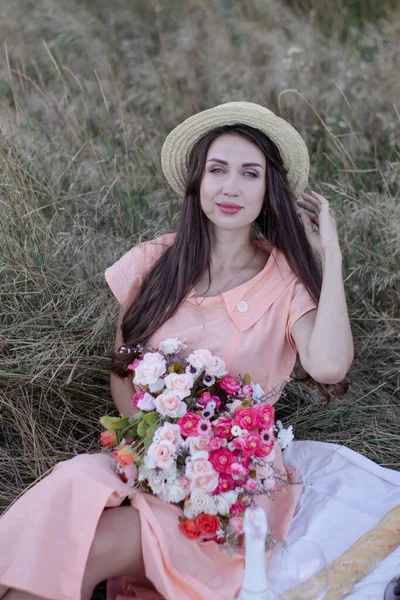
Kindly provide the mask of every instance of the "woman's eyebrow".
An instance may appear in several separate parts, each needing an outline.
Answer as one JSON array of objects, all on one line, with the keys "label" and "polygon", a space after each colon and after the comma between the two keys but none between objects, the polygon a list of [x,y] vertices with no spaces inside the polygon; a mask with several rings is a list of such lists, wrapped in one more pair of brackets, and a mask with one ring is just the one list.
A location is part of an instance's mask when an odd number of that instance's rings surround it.
[{"label": "woman's eyebrow", "polygon": [[[215,158],[211,158],[206,161],[206,162],[210,162],[211,161],[219,163],[224,165],[228,165],[229,164],[225,161],[221,159]],[[249,162],[250,163],[244,163],[243,162],[242,167],[256,166],[262,168],[263,168],[262,165],[261,165],[257,163],[253,163]]]}]

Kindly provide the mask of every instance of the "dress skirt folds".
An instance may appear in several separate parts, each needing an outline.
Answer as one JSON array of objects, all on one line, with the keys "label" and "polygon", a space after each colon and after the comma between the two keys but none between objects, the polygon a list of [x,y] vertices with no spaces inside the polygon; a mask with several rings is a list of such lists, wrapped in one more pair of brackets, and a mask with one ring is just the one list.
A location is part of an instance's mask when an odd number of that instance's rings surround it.
[{"label": "dress skirt folds", "polygon": [[[116,474],[107,454],[80,455],[57,464],[53,471],[24,494],[0,519],[0,585],[14,587],[51,600],[79,600],[83,574],[97,523],[104,509],[111,510],[122,503],[132,490]],[[400,473],[379,466],[357,453],[338,445],[296,440],[284,453],[284,462],[295,468],[303,468],[303,478],[311,483],[304,488],[296,485],[289,488],[300,496],[299,509],[294,518],[283,518],[293,499],[291,491],[286,498],[277,492],[275,500],[270,500],[270,518],[280,504],[278,523],[272,519],[271,525],[290,542],[303,537],[317,542],[322,546],[328,561],[335,559],[366,531],[374,527],[385,513],[400,502]],[[142,545],[146,574],[156,587],[158,594],[144,589],[130,577],[114,578],[108,581],[107,600],[162,600],[232,600],[242,582],[244,562],[241,552],[229,557],[215,542],[202,542],[187,539],[178,530],[179,509],[147,494],[137,493],[130,501],[140,514]],[[400,570],[400,551],[399,547],[354,588],[348,599],[382,598],[386,582]]]}]

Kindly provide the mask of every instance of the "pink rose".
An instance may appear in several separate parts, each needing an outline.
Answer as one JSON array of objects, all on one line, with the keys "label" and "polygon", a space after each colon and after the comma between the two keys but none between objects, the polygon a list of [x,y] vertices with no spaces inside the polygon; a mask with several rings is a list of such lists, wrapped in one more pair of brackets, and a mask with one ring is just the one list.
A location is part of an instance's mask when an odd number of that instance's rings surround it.
[{"label": "pink rose", "polygon": [[208,453],[204,451],[200,451],[192,456],[191,460],[186,464],[185,473],[186,477],[192,480],[200,476],[210,475],[214,473],[213,465],[208,459]]},{"label": "pink rose", "polygon": [[167,422],[163,426],[158,428],[155,433],[153,437],[154,441],[158,442],[162,440],[166,440],[172,443],[177,448],[183,441],[183,440],[180,434],[180,427],[176,424],[172,424]]},{"label": "pink rose", "polygon": [[244,530],[244,521],[243,517],[236,516],[229,518],[229,523],[233,530],[236,535],[239,535],[243,534]]},{"label": "pink rose", "polygon": [[186,437],[197,434],[197,428],[201,419],[201,417],[195,413],[191,412],[187,412],[186,414],[179,419],[178,424],[180,428],[182,436]]},{"label": "pink rose", "polygon": [[188,478],[183,476],[179,479],[178,484],[185,493],[186,497],[187,496],[190,494],[190,490],[191,482]]},{"label": "pink rose", "polygon": [[199,451],[207,451],[211,450],[210,445],[210,439],[208,436],[204,436],[200,435],[198,436],[189,436],[186,440],[189,444],[190,453],[193,455]]},{"label": "pink rose", "polygon": [[274,422],[274,408],[269,404],[263,404],[265,405],[258,406],[256,410],[258,417],[258,427],[263,430],[271,428]]},{"label": "pink rose", "polygon": [[215,377],[222,377],[227,374],[225,367],[225,363],[222,359],[217,356],[213,356],[210,362],[206,366],[206,374]]},{"label": "pink rose", "polygon": [[250,397],[253,392],[253,389],[250,384],[249,386],[248,384],[244,386],[243,385],[242,392],[246,397]]},{"label": "pink rose", "polygon": [[192,482],[194,484],[192,489],[200,489],[207,493],[211,493],[215,490],[218,485],[219,478],[217,473],[213,472],[212,474],[208,475],[201,476]]},{"label": "pink rose", "polygon": [[194,384],[193,376],[187,373],[178,374],[176,373],[171,373],[164,378],[166,387],[177,395],[179,395],[182,399],[190,396],[191,390]]},{"label": "pink rose", "polygon": [[217,421],[213,422],[213,424],[215,432],[215,436],[217,437],[221,437],[227,439],[231,438],[232,436],[231,429],[232,425],[232,421],[231,419],[223,418],[219,418]]},{"label": "pink rose", "polygon": [[251,433],[243,438],[244,442],[243,451],[249,455],[258,457],[260,453],[261,449],[261,437],[259,434]]},{"label": "pink rose", "polygon": [[228,374],[224,376],[220,382],[220,387],[226,391],[230,394],[233,394],[240,390],[240,385],[233,376],[232,376]]},{"label": "pink rose", "polygon": [[214,490],[213,494],[219,494],[233,490],[235,487],[235,482],[230,475],[223,473],[219,474],[219,475],[217,488]]},{"label": "pink rose", "polygon": [[189,355],[188,359],[187,359],[190,365],[194,366],[197,370],[201,370],[207,367],[211,362],[213,357],[211,351],[204,349],[198,349]]},{"label": "pink rose", "polygon": [[243,429],[252,430],[258,427],[259,419],[259,414],[253,407],[247,407],[236,410],[233,421],[236,424]]},{"label": "pink rose", "polygon": [[249,469],[237,462],[235,462],[231,464],[231,473],[242,477],[247,477],[249,473]]},{"label": "pink rose", "polygon": [[158,468],[165,470],[171,468],[174,462],[174,455],[176,451],[175,445],[166,440],[164,440],[158,443],[152,443],[149,447],[147,453],[149,456],[155,463]]},{"label": "pink rose", "polygon": [[187,410],[187,406],[180,396],[172,391],[167,390],[155,398],[155,407],[159,414],[173,418],[181,417],[185,414]]},{"label": "pink rose", "polygon": [[230,473],[230,467],[233,461],[233,457],[232,453],[229,449],[225,448],[221,448],[221,449],[211,452],[209,456],[209,459],[213,466],[215,470],[220,473]]},{"label": "pink rose", "polygon": [[242,502],[235,502],[231,507],[229,512],[230,512],[231,515],[237,516],[244,512],[246,508],[245,504]]},{"label": "pink rose", "polygon": [[143,396],[139,399],[136,405],[140,410],[145,411],[152,411],[155,407],[155,398],[150,394],[146,392],[145,392]]},{"label": "pink rose", "polygon": [[254,478],[249,478],[244,485],[244,488],[249,491],[253,491],[257,488],[257,484]]},{"label": "pink rose", "polygon": [[197,400],[197,401],[200,406],[205,408],[210,401],[214,401],[216,405],[216,410],[218,410],[219,409],[221,405],[221,401],[219,397],[215,395],[211,395],[210,392],[204,392]]}]

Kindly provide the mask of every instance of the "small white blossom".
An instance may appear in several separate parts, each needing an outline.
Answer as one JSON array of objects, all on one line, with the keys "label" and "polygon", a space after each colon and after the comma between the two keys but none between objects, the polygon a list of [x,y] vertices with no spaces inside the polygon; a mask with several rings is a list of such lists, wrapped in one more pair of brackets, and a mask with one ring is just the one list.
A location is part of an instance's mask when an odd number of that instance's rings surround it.
[{"label": "small white blossom", "polygon": [[281,448],[281,449],[285,449],[287,447],[292,443],[294,438],[293,429],[292,425],[290,425],[287,429],[283,428],[284,427],[280,428],[278,435],[278,442]]},{"label": "small white blossom", "polygon": [[204,407],[204,409],[201,412],[202,417],[205,418],[211,418],[213,417],[215,413],[214,409],[210,409],[209,406],[210,402],[205,409]]},{"label": "small white blossom", "polygon": [[233,436],[240,436],[241,430],[241,428],[237,425],[233,425],[231,429],[231,432]]},{"label": "small white blossom", "polygon": [[262,398],[265,394],[265,393],[260,384],[252,382],[251,381],[251,386],[253,391],[252,396],[254,400],[258,400]]},{"label": "small white blossom", "polygon": [[215,382],[215,377],[209,375],[205,375],[207,376],[203,377],[203,382],[206,386],[211,387]]}]

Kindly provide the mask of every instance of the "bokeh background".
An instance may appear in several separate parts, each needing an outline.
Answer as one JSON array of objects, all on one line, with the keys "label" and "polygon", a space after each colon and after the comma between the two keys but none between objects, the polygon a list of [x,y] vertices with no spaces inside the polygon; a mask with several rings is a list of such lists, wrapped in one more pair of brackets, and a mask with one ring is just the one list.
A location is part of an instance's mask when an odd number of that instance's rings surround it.
[{"label": "bokeh background", "polygon": [[0,511],[5,509],[18,495],[59,461],[82,452],[98,452],[99,416],[113,412],[108,373],[119,307],[104,281],[104,270],[134,244],[168,230],[179,210],[179,200],[161,175],[160,151],[164,138],[173,127],[193,113],[226,101],[247,100],[264,104],[291,122],[306,139],[312,163],[308,192],[313,189],[328,197],[335,212],[341,241],[346,292],[356,347],[355,360],[348,375],[351,385],[346,395],[338,396],[327,386],[317,386],[298,369],[278,409],[278,416],[293,424],[297,438],[343,443],[387,467],[400,469],[400,271],[400,134],[400,81],[399,72],[400,6],[396,0],[137,0],[16,0],[0,3],[0,267],[1,289],[0,358]]}]

